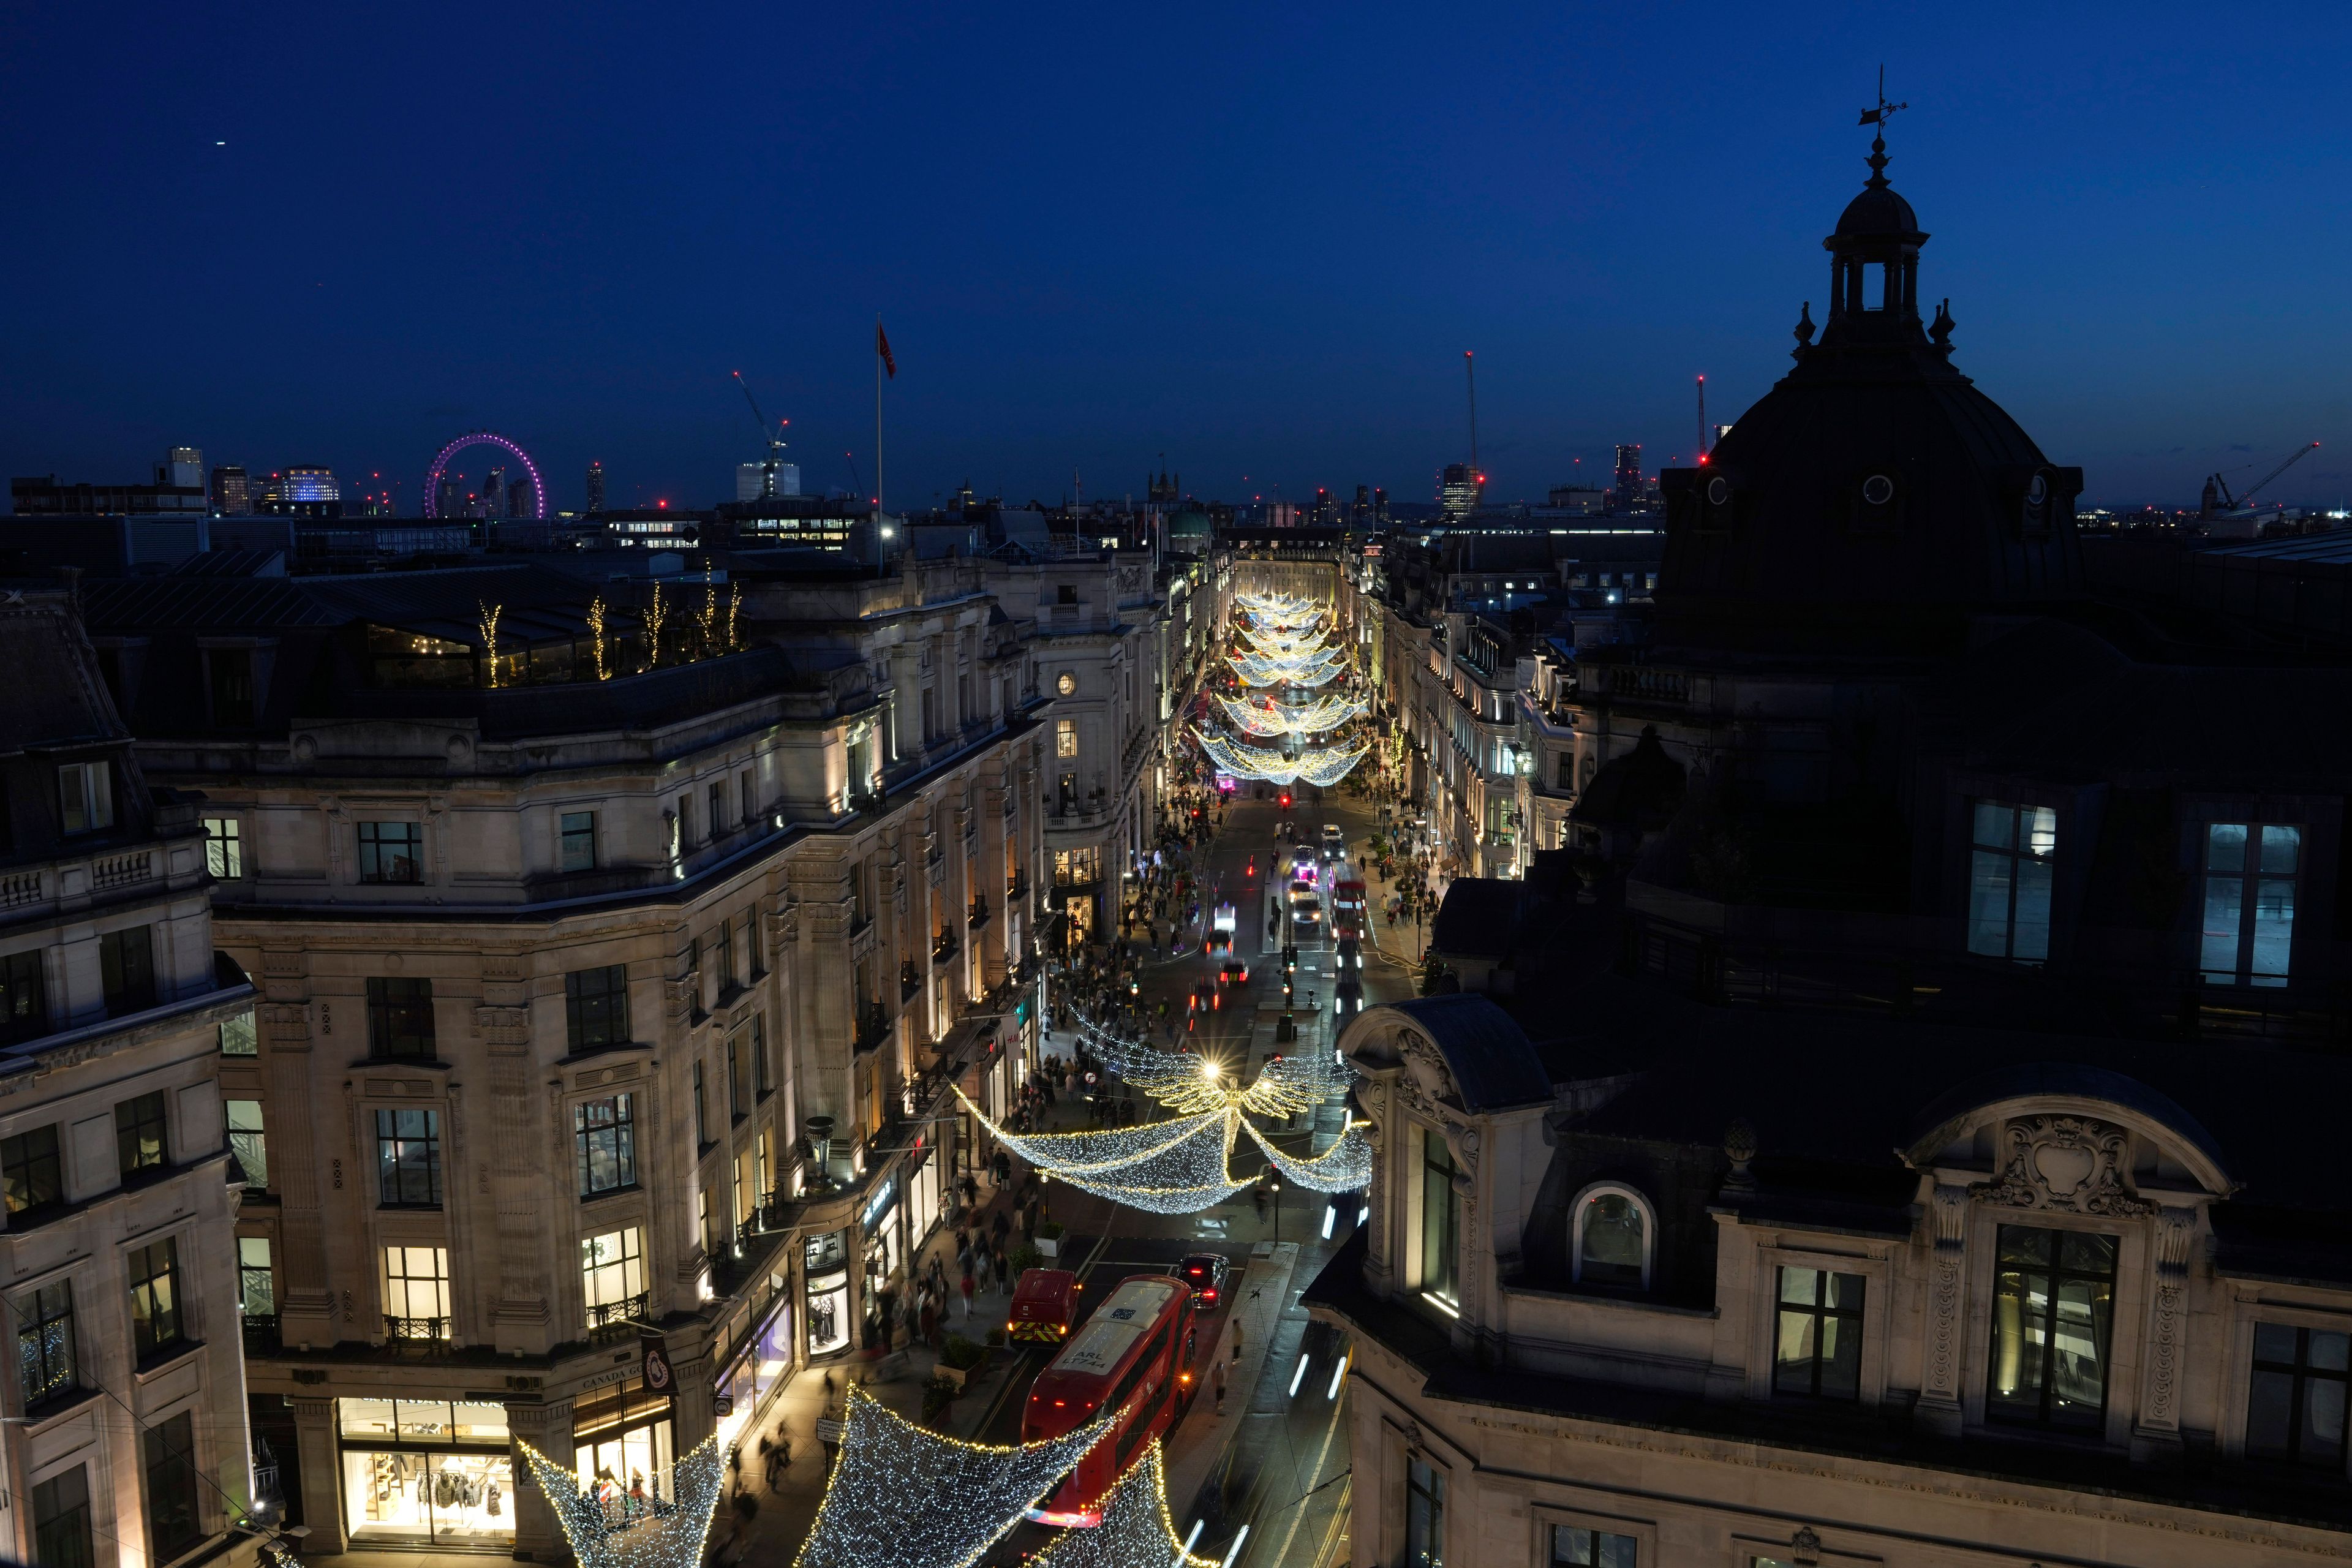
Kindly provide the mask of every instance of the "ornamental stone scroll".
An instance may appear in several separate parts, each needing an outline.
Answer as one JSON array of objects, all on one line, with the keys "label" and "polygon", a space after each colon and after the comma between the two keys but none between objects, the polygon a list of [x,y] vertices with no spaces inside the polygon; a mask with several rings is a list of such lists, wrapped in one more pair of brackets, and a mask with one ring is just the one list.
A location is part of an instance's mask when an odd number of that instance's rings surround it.
[{"label": "ornamental stone scroll", "polygon": [[2124,1129],[2085,1116],[2042,1115],[2010,1121],[2004,1131],[2005,1164],[1997,1179],[1974,1184],[1969,1190],[1981,1202],[2002,1207],[2118,1217],[2156,1214],[2159,1205],[2133,1193],[2126,1179],[2129,1136]]}]

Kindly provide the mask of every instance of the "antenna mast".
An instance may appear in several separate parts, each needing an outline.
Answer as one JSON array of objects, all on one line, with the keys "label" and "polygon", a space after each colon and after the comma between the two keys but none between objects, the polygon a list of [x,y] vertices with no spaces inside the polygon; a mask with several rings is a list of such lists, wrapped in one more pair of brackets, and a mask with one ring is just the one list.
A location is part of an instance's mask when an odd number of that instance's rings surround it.
[{"label": "antenna mast", "polygon": [[1700,460],[1704,462],[1708,453],[1707,428],[1705,408],[1705,375],[1701,374],[1696,376],[1697,424],[1698,437],[1697,450]]},{"label": "antenna mast", "polygon": [[1471,479],[1475,487],[1483,484],[1478,467],[1475,380],[1475,358],[1472,351],[1465,351],[1465,373],[1467,389],[1471,468]]}]

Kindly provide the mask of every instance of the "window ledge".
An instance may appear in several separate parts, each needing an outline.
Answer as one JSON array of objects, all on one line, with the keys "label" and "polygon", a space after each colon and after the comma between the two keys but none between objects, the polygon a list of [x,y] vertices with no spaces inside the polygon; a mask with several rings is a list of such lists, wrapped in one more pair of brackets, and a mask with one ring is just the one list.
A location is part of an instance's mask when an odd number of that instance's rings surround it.
[{"label": "window ledge", "polygon": [[379,1057],[373,1055],[352,1061],[349,1070],[415,1069],[446,1072],[452,1070],[454,1063],[434,1057]]},{"label": "window ledge", "polygon": [[650,1051],[655,1047],[649,1043],[628,1040],[582,1047],[557,1059],[555,1065],[560,1067],[571,1065],[610,1054],[636,1051]]},{"label": "window ledge", "polygon": [[580,1203],[591,1204],[608,1199],[639,1194],[644,1190],[639,1183],[632,1183],[612,1187],[580,1195]]},{"label": "window ledge", "polygon": [[379,1212],[420,1213],[443,1213],[446,1205],[439,1203],[416,1203],[380,1202],[376,1206]]},{"label": "window ledge", "polygon": [[1719,1319],[1720,1310],[1712,1304],[1703,1306],[1679,1303],[1634,1291],[1608,1290],[1578,1285],[1547,1287],[1505,1282],[1499,1286],[1504,1294],[1535,1300],[1556,1300],[1707,1320]]},{"label": "window ledge", "polygon": [[58,1417],[68,1415],[102,1395],[102,1390],[78,1386],[26,1406],[24,1420],[30,1435]]},{"label": "window ledge", "polygon": [[137,1378],[143,1381],[166,1370],[181,1361],[204,1350],[206,1342],[197,1340],[183,1339],[171,1344],[150,1352],[136,1363],[134,1373]]}]

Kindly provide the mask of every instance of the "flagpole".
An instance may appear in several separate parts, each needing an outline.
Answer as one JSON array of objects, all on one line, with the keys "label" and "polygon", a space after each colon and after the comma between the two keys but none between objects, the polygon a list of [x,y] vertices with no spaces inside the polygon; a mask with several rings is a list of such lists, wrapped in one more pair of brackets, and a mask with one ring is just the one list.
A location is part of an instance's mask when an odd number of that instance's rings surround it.
[{"label": "flagpole", "polygon": [[874,516],[877,544],[877,564],[880,567],[885,558],[882,541],[883,489],[882,405],[883,363],[880,347],[882,341],[882,324],[877,311],[874,359],[876,395],[875,417],[877,437],[874,458],[877,474]]}]

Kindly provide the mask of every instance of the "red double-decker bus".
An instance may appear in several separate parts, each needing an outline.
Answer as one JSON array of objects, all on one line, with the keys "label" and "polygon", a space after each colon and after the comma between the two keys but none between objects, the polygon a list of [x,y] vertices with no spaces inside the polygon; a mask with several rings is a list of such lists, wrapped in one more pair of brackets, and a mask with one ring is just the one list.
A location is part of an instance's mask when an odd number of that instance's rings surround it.
[{"label": "red double-decker bus", "polygon": [[1031,1520],[1050,1525],[1090,1528],[1101,1523],[1103,1501],[1116,1479],[1152,1439],[1171,1428],[1189,1399],[1192,1387],[1193,1292],[1184,1282],[1163,1276],[1140,1276],[1124,1279],[1037,1376],[1024,1407],[1021,1441],[1028,1444],[1066,1434],[1097,1418],[1104,1410],[1123,1410],[1118,1421],[1082,1458],[1056,1489],[1027,1512]]},{"label": "red double-decker bus", "polygon": [[1360,938],[1365,933],[1367,889],[1363,880],[1357,879],[1338,880],[1333,887],[1332,921],[1333,934],[1338,938],[1352,936]]}]

